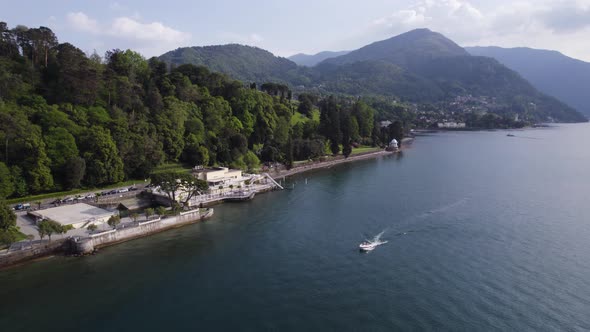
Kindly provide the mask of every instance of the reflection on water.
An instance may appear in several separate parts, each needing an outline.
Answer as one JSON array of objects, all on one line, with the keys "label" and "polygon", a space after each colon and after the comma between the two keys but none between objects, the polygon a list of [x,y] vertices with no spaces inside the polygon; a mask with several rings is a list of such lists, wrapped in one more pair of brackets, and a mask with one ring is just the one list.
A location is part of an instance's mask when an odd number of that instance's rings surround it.
[{"label": "reflection on water", "polygon": [[[88,331],[196,329],[211,330],[520,330],[548,331],[590,329],[587,316],[590,296],[589,223],[589,179],[590,152],[581,142],[590,141],[590,125],[570,125],[556,128],[518,131],[514,135],[539,138],[534,140],[506,137],[507,132],[466,132],[433,134],[419,138],[402,154],[302,174],[286,181],[295,185],[293,189],[260,195],[250,202],[217,206],[212,220],[104,249],[98,255],[80,259],[59,257],[0,272],[0,326],[7,331],[58,330],[81,328]],[[366,255],[359,255],[358,243],[383,231],[388,244]]]}]

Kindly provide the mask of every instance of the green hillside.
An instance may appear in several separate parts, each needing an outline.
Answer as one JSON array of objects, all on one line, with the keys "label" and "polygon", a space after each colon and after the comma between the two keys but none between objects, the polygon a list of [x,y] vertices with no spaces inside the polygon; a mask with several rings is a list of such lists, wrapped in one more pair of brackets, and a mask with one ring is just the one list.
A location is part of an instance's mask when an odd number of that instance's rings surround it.
[{"label": "green hillside", "polygon": [[284,82],[289,79],[289,73],[298,71],[298,67],[295,63],[287,59],[279,57],[275,57],[272,53],[262,49],[254,47],[235,44],[224,45],[180,48],[166,53],[159,57],[161,61],[175,65],[186,64],[190,64],[207,67],[209,70],[224,73],[235,79],[250,82],[260,82],[275,81]]},{"label": "green hillside", "polygon": [[490,98],[496,103],[487,109],[492,112],[502,109],[502,114],[511,113],[525,115],[529,122],[556,121],[571,122],[586,121],[585,117],[567,105],[538,91],[518,74],[491,58],[472,56],[455,43],[441,34],[425,29],[417,29],[382,41],[376,42],[340,56],[329,58],[312,67],[299,67],[289,60],[274,56],[269,52],[256,48],[237,45],[186,48],[167,53],[160,58],[165,61],[176,64],[187,63],[199,64],[241,80],[260,83],[271,81],[286,83],[298,92],[311,91],[324,95],[337,94],[354,96],[369,95],[395,98],[414,103],[441,103],[463,96],[474,96],[478,98]]}]

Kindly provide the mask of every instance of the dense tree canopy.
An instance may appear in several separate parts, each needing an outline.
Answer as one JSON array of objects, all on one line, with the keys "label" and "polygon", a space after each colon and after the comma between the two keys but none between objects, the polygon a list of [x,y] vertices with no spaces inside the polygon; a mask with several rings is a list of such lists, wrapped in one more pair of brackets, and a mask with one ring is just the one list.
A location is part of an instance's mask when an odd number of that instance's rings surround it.
[{"label": "dense tree canopy", "polygon": [[156,58],[146,59],[132,50],[110,50],[102,57],[96,54],[88,55],[69,43],[61,43],[49,28],[8,27],[6,23],[0,21],[0,197],[16,197],[50,191],[111,184],[127,179],[145,179],[161,162],[180,162],[192,165],[220,165],[256,170],[261,163],[277,161],[287,163],[326,155],[326,139],[335,153],[354,142],[371,142],[376,112],[364,102],[349,99],[303,94],[294,98],[290,87],[280,83],[267,82],[258,90],[256,84],[243,83],[195,65],[181,65],[172,69]]}]

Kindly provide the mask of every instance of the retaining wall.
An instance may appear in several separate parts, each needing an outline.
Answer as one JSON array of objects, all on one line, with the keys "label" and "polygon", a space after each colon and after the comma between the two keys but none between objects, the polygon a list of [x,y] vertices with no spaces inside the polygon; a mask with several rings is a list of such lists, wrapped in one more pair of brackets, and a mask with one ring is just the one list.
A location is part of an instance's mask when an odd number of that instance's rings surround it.
[{"label": "retaining wall", "polygon": [[[76,251],[81,254],[90,252],[95,248],[99,248],[133,239],[147,236],[170,229],[197,222],[204,219],[209,218],[213,215],[213,209],[208,209],[202,213],[198,210],[184,212],[179,215],[140,223],[138,225],[125,228],[121,228],[91,235],[87,238],[81,238],[86,242],[83,247],[74,245],[76,249],[72,250],[72,246],[71,241],[75,241],[73,238],[69,239],[60,239],[41,245],[37,245],[30,249],[19,250],[0,255],[0,268],[6,267],[53,254]],[[85,241],[90,239],[90,244]]]},{"label": "retaining wall", "polygon": [[178,227],[186,224],[193,223],[212,216],[213,214],[213,209],[209,209],[202,213],[198,210],[184,212],[177,216],[173,216],[161,219],[150,220],[150,221],[140,223],[136,226],[127,228],[118,228],[118,229],[91,235],[90,237],[95,248],[106,246],[112,244],[150,235],[156,233],[172,228]]},{"label": "retaining wall", "polygon": [[19,263],[43,257],[62,252],[66,241],[66,239],[58,239],[45,244],[39,245],[35,245],[30,249],[26,249],[15,251],[10,252],[7,254],[0,255],[0,268],[8,267],[9,266],[19,264]]}]

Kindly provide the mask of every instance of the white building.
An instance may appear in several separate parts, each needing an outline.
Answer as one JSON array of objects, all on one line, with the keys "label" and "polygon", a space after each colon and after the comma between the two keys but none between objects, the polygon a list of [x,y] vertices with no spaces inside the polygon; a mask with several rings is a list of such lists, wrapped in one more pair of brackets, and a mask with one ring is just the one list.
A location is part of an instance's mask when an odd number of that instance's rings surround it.
[{"label": "white building", "polygon": [[398,149],[399,145],[398,147],[398,141],[394,138],[389,144],[389,148],[394,149]]},{"label": "white building", "polygon": [[441,122],[437,123],[438,128],[451,129],[457,129],[466,128],[466,124],[463,122]]},{"label": "white building", "polygon": [[236,186],[238,185],[242,185],[246,179],[242,176],[242,170],[237,170],[231,169],[224,167],[217,167],[213,168],[194,168],[193,171],[194,176],[201,180],[207,181],[210,187],[219,186],[219,185],[226,186],[232,185]]},{"label": "white building", "polygon": [[27,214],[34,217],[37,222],[49,219],[57,222],[64,226],[70,225],[75,228],[81,228],[86,227],[90,224],[98,225],[107,222],[110,217],[116,214],[116,212],[114,212],[83,203],[78,203],[76,204],[66,205],[42,210],[32,211]]}]

